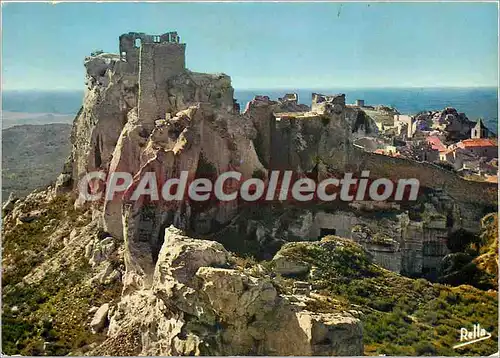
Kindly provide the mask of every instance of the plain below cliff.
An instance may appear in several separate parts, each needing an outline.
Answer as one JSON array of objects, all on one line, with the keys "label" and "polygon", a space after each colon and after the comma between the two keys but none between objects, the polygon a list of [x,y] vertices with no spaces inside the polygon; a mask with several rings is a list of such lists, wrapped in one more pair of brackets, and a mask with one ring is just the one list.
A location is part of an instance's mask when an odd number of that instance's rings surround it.
[{"label": "plain below cliff", "polygon": [[69,138],[72,125],[55,123],[42,125],[20,125],[2,130],[2,198],[6,201],[11,191],[20,196],[26,195],[34,189],[47,185],[60,173],[66,158],[70,152]]}]

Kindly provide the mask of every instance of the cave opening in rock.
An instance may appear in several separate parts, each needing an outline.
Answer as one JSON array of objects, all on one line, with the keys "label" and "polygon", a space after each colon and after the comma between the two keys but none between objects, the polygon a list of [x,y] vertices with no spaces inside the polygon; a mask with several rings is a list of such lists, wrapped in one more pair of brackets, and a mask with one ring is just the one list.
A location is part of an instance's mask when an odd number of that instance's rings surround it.
[{"label": "cave opening in rock", "polygon": [[94,163],[96,168],[98,168],[100,167],[102,163],[100,145],[99,147],[100,139],[99,134],[96,139],[96,140],[94,148]]},{"label": "cave opening in rock", "polygon": [[332,228],[321,228],[320,231],[320,239],[326,236],[331,235],[336,235],[336,229]]}]

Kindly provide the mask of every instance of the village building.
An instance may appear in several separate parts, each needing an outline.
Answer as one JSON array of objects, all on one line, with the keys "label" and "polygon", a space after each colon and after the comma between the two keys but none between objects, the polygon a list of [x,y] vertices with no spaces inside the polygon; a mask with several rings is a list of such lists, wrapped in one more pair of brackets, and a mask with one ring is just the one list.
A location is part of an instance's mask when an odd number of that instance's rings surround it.
[{"label": "village building", "polygon": [[498,158],[498,145],[495,139],[481,138],[472,138],[461,141],[457,143],[457,147],[465,150],[479,157],[484,157],[488,159]]}]

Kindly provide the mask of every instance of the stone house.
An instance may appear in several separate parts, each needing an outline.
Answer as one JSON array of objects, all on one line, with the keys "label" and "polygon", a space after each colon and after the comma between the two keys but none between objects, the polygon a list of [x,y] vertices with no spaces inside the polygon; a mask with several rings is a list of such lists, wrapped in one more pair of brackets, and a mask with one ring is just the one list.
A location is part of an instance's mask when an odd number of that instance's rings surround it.
[{"label": "stone house", "polygon": [[498,158],[498,145],[495,139],[479,138],[472,138],[461,141],[457,143],[457,147],[463,149],[468,152],[473,154],[478,157],[484,157],[490,160],[494,158]]}]

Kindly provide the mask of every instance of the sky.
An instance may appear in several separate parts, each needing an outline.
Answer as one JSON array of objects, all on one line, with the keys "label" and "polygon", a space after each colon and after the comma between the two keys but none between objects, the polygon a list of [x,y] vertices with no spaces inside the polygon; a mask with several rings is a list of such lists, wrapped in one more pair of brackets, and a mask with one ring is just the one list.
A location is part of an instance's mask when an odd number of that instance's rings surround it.
[{"label": "sky", "polygon": [[96,49],[118,53],[118,36],[133,31],[154,34],[177,31],[186,46],[186,65],[192,71],[212,73],[225,73],[231,76],[233,85],[237,89],[410,87],[455,87],[498,86],[498,8],[496,3],[372,3],[330,3],[31,3],[2,3],[2,86],[4,90],[20,89],[81,90],[84,85],[83,59]]}]

